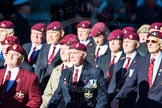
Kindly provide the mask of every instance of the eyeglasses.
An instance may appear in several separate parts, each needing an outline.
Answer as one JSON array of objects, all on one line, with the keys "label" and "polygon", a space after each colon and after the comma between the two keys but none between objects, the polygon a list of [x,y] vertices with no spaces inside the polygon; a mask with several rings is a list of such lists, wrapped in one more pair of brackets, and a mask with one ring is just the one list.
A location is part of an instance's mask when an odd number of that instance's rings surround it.
[{"label": "eyeglasses", "polygon": [[153,40],[146,40],[146,43],[150,43],[149,42],[153,43],[157,43],[159,41]]}]

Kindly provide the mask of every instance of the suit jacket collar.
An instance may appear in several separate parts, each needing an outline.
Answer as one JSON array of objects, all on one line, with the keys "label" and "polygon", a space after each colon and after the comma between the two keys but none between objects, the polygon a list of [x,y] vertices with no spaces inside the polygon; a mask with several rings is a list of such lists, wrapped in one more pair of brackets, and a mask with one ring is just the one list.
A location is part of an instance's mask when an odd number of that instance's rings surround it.
[{"label": "suit jacket collar", "polygon": [[[89,66],[90,66],[88,62],[86,60],[83,65],[83,66],[79,80],[77,84],[77,86],[82,87],[85,85],[85,82],[86,84],[89,79],[89,74],[90,74],[92,73],[88,71]],[[72,84],[73,75],[74,71],[74,66],[70,68],[69,69],[69,75],[68,73],[69,77],[69,84]]]},{"label": "suit jacket collar", "polygon": [[28,55],[30,52],[31,47],[32,49],[32,43],[29,43],[28,46],[28,47],[26,50]]},{"label": "suit jacket collar", "polygon": [[116,72],[120,70],[123,66],[125,59],[125,54],[123,52],[121,56],[120,56],[119,60],[115,65],[114,72]]},{"label": "suit jacket collar", "polygon": [[[21,88],[22,84],[23,86],[22,82],[23,84],[22,79],[24,77],[24,73],[23,69],[20,68],[20,70],[12,86],[8,91],[6,94],[6,97],[10,95],[10,94],[14,94],[11,92],[16,92],[21,90],[22,86]],[[1,77],[3,78],[0,78],[0,83],[2,86],[3,80],[3,79],[6,69],[3,69],[1,73],[0,71],[0,75],[3,75]]]},{"label": "suit jacket collar", "polygon": [[125,75],[127,75],[125,76],[129,75],[129,73],[130,69],[134,69],[134,67],[137,63],[137,62],[140,58],[141,57],[139,53],[137,52],[136,56],[134,58],[129,66],[128,70]]},{"label": "suit jacket collar", "polygon": [[158,71],[156,75],[155,80],[152,85],[152,87],[156,85],[157,83],[158,85],[158,81],[162,78],[162,62],[161,60],[160,65],[158,69]]},{"label": "suit jacket collar", "polygon": [[45,63],[43,64],[48,64],[48,54],[50,49],[50,45],[48,44],[44,45],[44,47],[42,49],[44,53],[43,54],[44,57],[43,58],[45,59],[41,60]]}]

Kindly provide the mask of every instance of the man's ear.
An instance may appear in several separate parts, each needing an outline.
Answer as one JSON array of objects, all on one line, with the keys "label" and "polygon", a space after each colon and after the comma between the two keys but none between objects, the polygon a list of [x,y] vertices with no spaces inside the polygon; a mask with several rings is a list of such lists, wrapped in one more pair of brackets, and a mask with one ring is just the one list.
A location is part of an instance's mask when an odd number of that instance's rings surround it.
[{"label": "man's ear", "polygon": [[87,52],[83,52],[82,55],[83,59],[85,59],[87,55]]},{"label": "man's ear", "polygon": [[21,56],[20,58],[21,60],[21,64],[24,60],[24,56]]},{"label": "man's ear", "polygon": [[61,37],[63,37],[65,33],[65,31],[63,30],[61,30]]}]

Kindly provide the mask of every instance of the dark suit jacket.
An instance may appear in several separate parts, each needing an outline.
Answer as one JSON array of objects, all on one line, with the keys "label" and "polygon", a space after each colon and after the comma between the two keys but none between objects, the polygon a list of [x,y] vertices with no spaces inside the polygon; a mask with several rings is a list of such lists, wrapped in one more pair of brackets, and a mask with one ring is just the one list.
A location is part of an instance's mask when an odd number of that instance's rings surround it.
[{"label": "dark suit jacket", "polygon": [[[65,69],[62,73],[57,90],[56,90],[49,103],[48,108],[55,108],[62,97],[65,101],[65,105],[67,108],[71,108],[75,107],[76,108],[106,108],[107,103],[106,90],[105,81],[102,70],[91,65],[90,63],[86,62],[85,62],[83,66],[82,72],[79,80],[76,86],[72,85],[72,80],[73,72],[74,68]],[[97,87],[95,88],[85,88],[85,87],[91,79],[96,80],[97,80]],[[85,96],[88,92],[88,90],[92,97],[87,98],[86,96]],[[76,105],[78,106],[75,106]]]},{"label": "dark suit jacket", "polygon": [[108,87],[108,93],[114,93],[118,91],[119,87],[119,85],[121,78],[123,66],[125,59],[125,55],[123,52],[121,56],[119,59],[119,60],[114,66],[113,70],[111,70],[112,74]]},{"label": "dark suit jacket", "polygon": [[[34,72],[33,68],[25,61],[23,61],[20,66],[22,68],[31,72]],[[5,60],[0,60],[0,69],[6,68],[4,66],[4,64]]]},{"label": "dark suit jacket", "polygon": [[[122,99],[127,98],[129,92],[130,94],[130,91],[132,91],[136,89],[137,85],[137,70],[136,69],[140,60],[142,57],[143,56],[140,56],[137,52],[137,54],[131,63],[125,75],[125,81],[123,86],[119,92],[116,96],[116,98]],[[132,80],[134,83],[130,89],[127,89],[127,87],[130,83],[131,85]]]},{"label": "dark suit jacket", "polygon": [[26,53],[26,57],[25,60],[28,60],[28,56],[31,48],[32,47],[32,43],[26,43],[21,46],[24,48],[24,49]]},{"label": "dark suit jacket", "polygon": [[147,43],[140,43],[139,47],[137,49],[138,53],[142,56],[145,56],[148,52]]},{"label": "dark suit jacket", "polygon": [[1,69],[0,72],[0,108],[32,108],[39,108],[41,104],[42,101],[41,96],[40,90],[38,82],[38,77],[34,74],[30,72],[20,68],[20,70],[12,86],[7,93],[4,93],[3,80],[6,69]]},{"label": "dark suit jacket", "polygon": [[[99,67],[103,70],[104,74],[105,78],[106,77],[107,67],[105,66],[108,66],[104,64],[110,64],[108,62],[110,61],[106,59],[110,59],[111,55],[110,56],[110,51],[109,46],[105,53],[104,55],[100,56],[98,66]],[[96,45],[94,42],[93,45],[88,47],[87,48],[87,55],[86,60],[92,64],[94,67],[95,65],[95,53]]]},{"label": "dark suit jacket", "polygon": [[[26,56],[25,60],[27,61],[28,60],[28,56],[30,52],[32,45],[32,43],[25,43],[27,44],[23,44],[22,46],[24,49],[26,53]],[[36,62],[40,51],[40,50],[36,50],[39,52],[36,52],[36,55],[34,59]],[[30,65],[33,66],[32,62]],[[43,47],[43,46],[42,45],[42,47]],[[34,68],[34,70],[35,70],[35,69]]]},{"label": "dark suit jacket", "polygon": [[50,76],[53,69],[53,68],[62,63],[60,56],[60,51],[58,51],[58,52],[55,56],[50,65],[48,65],[48,54],[50,47],[51,46],[47,44],[43,46],[38,56],[38,58],[36,63],[35,72],[38,76],[40,83],[42,94],[46,86]]},{"label": "dark suit jacket", "polygon": [[[148,71],[150,60],[150,54],[145,55],[147,56],[141,57],[141,58],[138,63],[137,66],[134,67],[134,71],[132,77],[129,78],[129,81],[126,81],[123,87],[119,93],[116,97],[119,98],[126,98],[128,93],[130,93],[133,89],[134,91],[134,87],[138,87],[137,103],[136,107],[141,108],[143,107],[141,105],[145,103],[145,106],[148,106],[150,108],[154,107],[159,108],[161,108],[162,98],[162,93],[161,91],[162,87],[161,83],[162,79],[162,73],[161,75],[162,69],[162,63],[161,61],[160,65],[158,69],[158,72],[156,76],[156,78],[151,88],[149,90],[148,83]],[[136,84],[137,82],[138,86]]]},{"label": "dark suit jacket", "polygon": [[[161,102],[162,104],[162,91],[161,93],[162,87],[162,82],[161,84],[162,78],[162,72],[161,74],[162,70],[162,62],[161,60],[160,66],[159,66],[157,74],[154,82],[152,86],[149,90],[147,95],[149,99],[152,99],[158,102]],[[148,71],[150,60],[150,54],[149,54],[145,56],[141,61],[138,66],[138,85],[140,85],[140,83],[144,81],[148,82]],[[143,88],[139,88],[139,90],[141,89],[145,89]]]}]

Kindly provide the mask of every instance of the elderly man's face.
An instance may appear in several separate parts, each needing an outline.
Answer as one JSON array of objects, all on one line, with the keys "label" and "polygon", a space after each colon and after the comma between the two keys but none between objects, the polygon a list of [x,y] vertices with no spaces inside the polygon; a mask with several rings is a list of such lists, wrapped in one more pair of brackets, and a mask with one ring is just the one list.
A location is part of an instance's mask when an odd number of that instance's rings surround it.
[{"label": "elderly man's face", "polygon": [[62,61],[64,62],[68,62],[70,58],[69,57],[69,52],[70,54],[69,50],[69,46],[63,45],[61,45],[60,50],[60,56]]},{"label": "elderly man's face", "polygon": [[82,65],[84,59],[85,59],[82,51],[74,49],[70,49],[70,61],[73,65],[78,66]]},{"label": "elderly man's face", "polygon": [[9,50],[6,57],[6,61],[5,59],[7,65],[11,68],[13,68],[19,66],[20,66],[20,65],[23,60],[23,56],[18,52],[11,50]]},{"label": "elderly man's face", "polygon": [[62,32],[60,31],[47,30],[46,37],[47,44],[58,44],[60,41],[62,36]]},{"label": "elderly man's face", "polygon": [[93,38],[95,42],[98,46],[101,46],[105,44],[105,38],[107,38],[103,35],[98,35],[100,36],[94,37]]},{"label": "elderly man's face", "polygon": [[8,33],[6,29],[0,28],[0,42],[4,40],[8,35]]},{"label": "elderly man's face", "polygon": [[88,38],[90,30],[88,29],[82,28],[78,28],[77,31],[78,39],[81,41],[86,41]]},{"label": "elderly man's face", "polygon": [[43,32],[42,32],[35,30],[31,30],[31,35],[30,39],[31,37],[31,42],[35,44],[39,44],[37,45],[41,44],[42,40],[43,42]]},{"label": "elderly man's face", "polygon": [[139,33],[140,44],[141,43],[145,43],[147,38],[148,33]]},{"label": "elderly man's face", "polygon": [[160,43],[161,43],[159,38],[151,36],[149,36],[146,41],[148,49],[149,52],[152,53],[158,53],[160,50]]},{"label": "elderly man's face", "polygon": [[123,40],[123,47],[124,53],[132,53],[136,50],[138,43],[136,40],[131,40],[127,38]]},{"label": "elderly man's face", "polygon": [[2,51],[4,59],[6,59],[7,55],[7,48],[11,45],[2,45]]},{"label": "elderly man's face", "polygon": [[109,47],[111,51],[111,52],[116,53],[120,51],[121,51],[122,47],[122,40],[115,39],[110,41],[109,42]]}]

